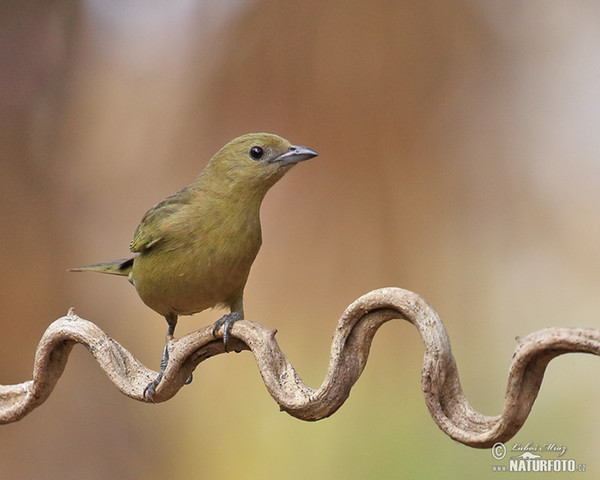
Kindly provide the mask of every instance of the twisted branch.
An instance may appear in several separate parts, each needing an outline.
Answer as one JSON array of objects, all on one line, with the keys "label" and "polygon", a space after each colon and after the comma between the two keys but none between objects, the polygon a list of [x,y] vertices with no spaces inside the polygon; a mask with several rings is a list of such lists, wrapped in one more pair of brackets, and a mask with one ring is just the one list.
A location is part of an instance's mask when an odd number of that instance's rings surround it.
[{"label": "twisted branch", "polygon": [[[343,314],[334,333],[328,372],[321,386],[315,390],[304,384],[277,344],[274,332],[257,323],[242,321],[235,323],[232,329],[231,348],[238,351],[251,349],[268,391],[282,410],[299,419],[313,421],[330,416],[343,404],[366,364],[372,339],[381,324],[393,319],[405,319],[417,328],[424,342],[425,350],[422,372],[422,387],[428,408],[437,425],[453,439],[472,447],[487,448],[498,442],[505,442],[515,435],[524,423],[537,396],[547,364],[559,354],[578,352],[600,355],[600,330],[579,328],[549,328],[535,332],[519,340],[510,368],[504,409],[501,415],[492,417],[482,415],[475,411],[464,397],[447,333],[436,312],[417,294],[397,288],[386,288],[373,291],[361,297],[349,306]],[[32,380],[20,384],[0,386],[0,423],[10,423],[21,419],[48,398],[65,367],[70,351],[77,342],[88,349],[117,388],[126,395],[139,401],[144,401],[143,388],[158,374],[140,363],[133,355],[94,324],[77,316],[70,310],[68,314],[52,323],[45,332],[36,351]],[[212,336],[211,326],[170,341],[168,366],[154,396],[154,402],[164,402],[175,395],[198,364],[206,359],[225,352],[222,341]]]}]

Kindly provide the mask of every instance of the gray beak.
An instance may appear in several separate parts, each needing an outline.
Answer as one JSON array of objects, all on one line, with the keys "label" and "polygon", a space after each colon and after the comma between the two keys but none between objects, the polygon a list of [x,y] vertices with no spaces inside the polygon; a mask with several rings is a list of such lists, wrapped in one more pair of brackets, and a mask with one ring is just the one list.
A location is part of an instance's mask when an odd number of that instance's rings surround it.
[{"label": "gray beak", "polygon": [[269,163],[273,163],[277,162],[283,165],[295,164],[318,156],[317,152],[309,148],[301,146],[291,145],[287,152],[277,157],[272,159]]}]

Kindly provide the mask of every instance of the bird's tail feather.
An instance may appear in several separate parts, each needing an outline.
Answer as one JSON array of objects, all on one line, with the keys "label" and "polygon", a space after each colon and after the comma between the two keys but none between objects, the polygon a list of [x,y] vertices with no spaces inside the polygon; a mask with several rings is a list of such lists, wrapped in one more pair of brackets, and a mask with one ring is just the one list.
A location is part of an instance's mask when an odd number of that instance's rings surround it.
[{"label": "bird's tail feather", "polygon": [[121,259],[82,267],[72,268],[68,270],[74,272],[89,271],[124,276],[128,276],[132,269],[134,257],[125,259]]}]

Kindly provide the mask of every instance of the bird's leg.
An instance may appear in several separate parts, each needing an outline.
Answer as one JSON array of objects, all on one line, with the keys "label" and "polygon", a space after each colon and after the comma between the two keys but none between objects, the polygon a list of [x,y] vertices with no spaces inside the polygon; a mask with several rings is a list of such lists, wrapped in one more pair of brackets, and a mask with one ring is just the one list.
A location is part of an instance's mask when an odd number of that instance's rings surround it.
[{"label": "bird's leg", "polygon": [[[169,314],[166,318],[168,325],[167,333],[165,343],[161,360],[159,373],[157,377],[144,388],[144,397],[151,402],[153,402],[153,396],[157,387],[162,379],[165,370],[168,364],[169,356],[168,349],[168,345],[174,334],[176,323],[177,325],[177,316],[173,314]],[[191,375],[190,377],[186,383],[191,382]]]},{"label": "bird's leg", "polygon": [[215,322],[213,326],[212,332],[215,337],[219,329],[223,326],[223,340],[225,347],[225,351],[228,351],[228,341],[231,328],[234,323],[238,321],[243,319],[243,312],[237,311],[233,311],[225,315]]}]

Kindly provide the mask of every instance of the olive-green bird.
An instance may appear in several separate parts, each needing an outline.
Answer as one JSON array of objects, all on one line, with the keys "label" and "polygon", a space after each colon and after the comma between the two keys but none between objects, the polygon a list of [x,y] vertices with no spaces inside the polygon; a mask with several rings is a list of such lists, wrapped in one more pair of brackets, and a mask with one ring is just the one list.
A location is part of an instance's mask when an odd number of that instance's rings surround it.
[{"label": "olive-green bird", "polygon": [[[216,153],[194,182],[156,205],[145,214],[135,232],[130,247],[133,257],[77,268],[71,271],[89,271],[126,276],[135,287],[140,297],[146,305],[165,317],[168,324],[167,339],[173,336],[178,316],[195,314],[211,307],[227,307],[231,311],[213,324],[213,336],[223,326],[223,338],[226,348],[232,323],[244,318],[243,303],[243,291],[251,268],[262,242],[259,212],[261,203],[268,189],[297,163],[314,157],[319,154],[310,148],[292,145],[286,140],[273,134],[258,133],[244,135],[233,140]],[[169,361],[166,340],[159,376],[145,388],[144,394],[150,401]]]}]

